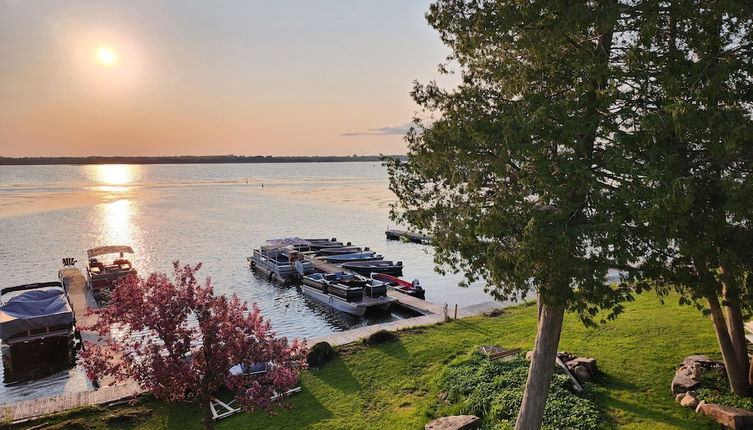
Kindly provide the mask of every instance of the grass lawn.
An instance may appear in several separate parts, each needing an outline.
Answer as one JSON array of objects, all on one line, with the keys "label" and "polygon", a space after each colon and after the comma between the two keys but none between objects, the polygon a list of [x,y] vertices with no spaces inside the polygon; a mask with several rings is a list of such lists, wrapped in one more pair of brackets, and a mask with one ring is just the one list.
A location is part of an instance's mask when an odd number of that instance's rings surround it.
[{"label": "grass lawn", "polygon": [[[319,370],[306,371],[302,376],[302,392],[292,397],[292,409],[279,411],[275,418],[261,413],[237,415],[217,423],[219,429],[251,428],[256,429],[420,429],[439,412],[451,412],[453,407],[443,406],[438,397],[437,374],[449,362],[483,344],[497,344],[507,347],[532,348],[535,332],[536,308],[531,305],[522,305],[508,310],[500,317],[477,317],[401,332],[398,341],[374,347],[358,344],[339,348],[340,357]],[[651,292],[637,298],[617,320],[595,329],[586,329],[574,315],[567,315],[559,349],[596,358],[602,374],[596,381],[600,388],[596,402],[605,411],[604,428],[635,429],[714,429],[718,427],[709,420],[675,404],[670,385],[676,366],[686,356],[697,352],[718,358],[716,342],[710,321],[693,308],[677,305],[674,296],[663,306]],[[155,429],[184,429],[201,428],[199,408],[189,404],[167,406],[152,400],[138,405],[153,410],[149,418],[134,428]],[[107,425],[102,418],[113,410],[88,409],[47,420],[52,423],[75,419],[86,428],[132,428],[126,423]]]}]

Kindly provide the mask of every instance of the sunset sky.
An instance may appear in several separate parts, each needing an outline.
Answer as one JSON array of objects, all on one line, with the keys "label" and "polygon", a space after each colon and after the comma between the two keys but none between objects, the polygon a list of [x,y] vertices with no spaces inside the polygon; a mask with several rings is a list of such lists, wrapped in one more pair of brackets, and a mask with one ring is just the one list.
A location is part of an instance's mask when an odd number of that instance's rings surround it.
[{"label": "sunset sky", "polygon": [[307,155],[396,154],[406,150],[402,135],[416,108],[408,95],[414,78],[424,82],[437,77],[436,67],[449,53],[423,18],[431,0],[245,0],[202,1],[0,0],[0,156],[27,156],[240,154],[245,155]]}]

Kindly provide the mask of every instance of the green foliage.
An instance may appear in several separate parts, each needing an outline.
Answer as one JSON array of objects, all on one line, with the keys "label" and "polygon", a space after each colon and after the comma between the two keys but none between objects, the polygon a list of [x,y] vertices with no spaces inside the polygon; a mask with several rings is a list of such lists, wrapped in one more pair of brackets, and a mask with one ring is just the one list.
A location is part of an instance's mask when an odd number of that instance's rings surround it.
[{"label": "green foliage", "polygon": [[306,360],[309,367],[316,368],[320,367],[338,355],[336,351],[328,342],[317,342],[310,350],[307,354]]},{"label": "green foliage", "polygon": [[[463,413],[483,416],[485,429],[509,428],[513,425],[523,396],[529,365],[529,361],[519,358],[506,361],[491,361],[480,353],[474,352],[469,358],[450,364],[442,377],[440,386],[448,395],[448,400],[461,403]],[[571,379],[560,372],[554,376],[550,386],[550,392],[544,414],[543,429],[574,430],[588,430],[600,428],[600,414],[594,402],[585,395],[575,395]]]},{"label": "green foliage", "polygon": [[625,267],[634,260],[627,231],[629,225],[624,196],[618,192],[614,175],[625,155],[619,118],[608,112],[621,93],[618,78],[626,41],[619,37],[621,18],[619,1],[590,2],[437,0],[426,17],[452,51],[452,65],[462,77],[461,85],[448,91],[434,84],[416,85],[411,95],[423,109],[407,137],[410,146],[407,161],[389,160],[390,186],[399,199],[392,209],[392,219],[432,233],[436,264],[444,270],[463,271],[470,282],[482,278],[497,299],[521,298],[538,291],[550,305],[564,305],[577,312],[584,322],[591,325],[600,309],[610,310],[599,319],[611,319],[623,311],[622,302],[630,299],[631,290],[624,285],[603,285],[608,268]]},{"label": "green foliage", "polygon": [[715,403],[727,406],[745,409],[753,411],[753,398],[737,396],[731,392],[725,374],[722,370],[713,370],[702,373],[700,389],[697,390],[698,400],[704,400],[708,403]]},{"label": "green foliage", "polygon": [[391,342],[397,340],[397,336],[395,333],[385,330],[379,330],[368,337],[364,342],[368,345],[376,345]]}]

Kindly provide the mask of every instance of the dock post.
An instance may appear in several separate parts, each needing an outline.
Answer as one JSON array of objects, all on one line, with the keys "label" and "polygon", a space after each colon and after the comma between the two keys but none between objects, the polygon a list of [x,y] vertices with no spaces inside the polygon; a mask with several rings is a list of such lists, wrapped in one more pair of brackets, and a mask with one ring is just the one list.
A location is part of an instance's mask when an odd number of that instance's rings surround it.
[{"label": "dock post", "polygon": [[458,306],[459,305],[455,304],[454,311],[454,318],[452,319],[457,320],[457,316]]}]

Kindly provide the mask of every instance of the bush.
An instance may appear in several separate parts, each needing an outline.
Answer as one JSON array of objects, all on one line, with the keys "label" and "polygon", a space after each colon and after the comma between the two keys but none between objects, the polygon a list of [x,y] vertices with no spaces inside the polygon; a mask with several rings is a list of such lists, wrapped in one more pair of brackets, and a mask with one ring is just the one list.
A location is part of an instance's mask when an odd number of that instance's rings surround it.
[{"label": "bush", "polygon": [[[448,401],[461,404],[462,413],[472,414],[484,417],[483,428],[487,430],[499,430],[513,428],[522,399],[528,372],[529,362],[520,358],[504,361],[491,361],[482,354],[475,352],[467,359],[450,365],[442,376],[440,386],[447,394]],[[600,413],[590,398],[588,388],[585,394],[574,393],[572,381],[558,370],[552,381],[541,429],[556,430],[590,430],[599,428]]]},{"label": "bush", "polygon": [[315,344],[308,353],[306,359],[309,367],[316,368],[320,367],[328,362],[338,354],[334,349],[329,343],[325,342],[320,342]]},{"label": "bush", "polygon": [[368,345],[376,345],[391,342],[397,340],[397,336],[393,333],[385,330],[379,330],[368,337],[364,342]]},{"label": "bush", "polygon": [[726,376],[723,370],[712,370],[702,373],[700,387],[697,391],[699,401],[704,400],[708,403],[714,403],[726,406],[739,408],[753,411],[753,398],[737,396],[730,391]]}]

